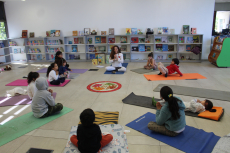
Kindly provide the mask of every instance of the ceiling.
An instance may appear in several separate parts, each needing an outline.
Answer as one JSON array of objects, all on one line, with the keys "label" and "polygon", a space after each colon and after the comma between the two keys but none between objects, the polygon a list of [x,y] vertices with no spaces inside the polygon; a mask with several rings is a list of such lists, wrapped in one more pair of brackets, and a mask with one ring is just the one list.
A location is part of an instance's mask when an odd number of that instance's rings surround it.
[{"label": "ceiling", "polygon": [[230,0],[215,0],[216,3],[219,3],[230,2]]}]

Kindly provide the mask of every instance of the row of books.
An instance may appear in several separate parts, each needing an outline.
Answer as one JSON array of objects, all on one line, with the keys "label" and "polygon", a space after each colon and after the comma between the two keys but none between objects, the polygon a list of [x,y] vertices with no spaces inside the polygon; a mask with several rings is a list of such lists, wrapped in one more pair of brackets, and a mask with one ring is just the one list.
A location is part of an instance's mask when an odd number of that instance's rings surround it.
[{"label": "row of books", "polygon": [[35,40],[31,41],[27,41],[27,45],[31,46],[40,45],[44,45],[44,41],[42,40]]},{"label": "row of books", "polygon": [[[191,37],[187,37],[187,39],[186,43],[199,43],[199,36],[195,36]],[[185,43],[185,37],[183,36],[179,36],[179,43]]]},{"label": "row of books", "polygon": [[155,37],[155,42],[158,43],[173,43],[173,36],[167,36],[169,37],[165,36],[163,37]]},{"label": "row of books", "polygon": [[69,60],[80,60],[80,54],[76,55],[78,54],[69,54]]},{"label": "row of books", "polygon": [[49,37],[60,37],[60,30],[49,30],[51,31],[46,31],[46,36]]},{"label": "row of books", "polygon": [[[95,43],[106,43],[106,37],[102,36],[95,36]],[[92,38],[88,38],[88,44],[92,44],[93,43]]]},{"label": "row of books", "polygon": [[38,54],[34,55],[31,55],[31,60],[45,60],[46,59],[44,54]]},{"label": "row of books", "polygon": [[106,52],[106,46],[99,46],[89,45],[89,47],[88,51],[91,52]]},{"label": "row of books", "polygon": [[150,43],[150,38],[141,38],[135,37],[131,37],[131,43]]},{"label": "row of books", "polygon": [[47,40],[46,44],[49,45],[59,45],[63,44],[63,42],[60,38],[59,40]]},{"label": "row of books", "polygon": [[0,48],[4,48],[5,47],[4,43],[0,43]]},{"label": "row of books", "polygon": [[31,53],[41,53],[41,50],[38,48],[29,48],[28,52]]},{"label": "row of books", "polygon": [[[121,36],[119,40],[119,37],[111,38],[109,38],[109,43],[116,43],[114,42],[119,43],[127,43],[127,36]],[[115,40],[116,38],[116,42]]]},{"label": "row of books", "polygon": [[141,51],[139,52],[151,51],[151,46],[145,46],[144,44],[140,44],[137,46],[132,46],[132,51]]},{"label": "row of books", "polygon": [[[173,54],[167,54],[167,56],[166,57],[162,55],[157,55],[156,58],[158,60],[163,60],[168,59],[169,60],[174,58]],[[194,60],[192,57],[192,55],[180,55],[179,59],[180,57],[180,60]]]},{"label": "row of books", "polygon": [[24,53],[24,50],[20,48],[15,48],[14,50],[14,54],[23,53]]},{"label": "row of books", "polygon": [[17,46],[17,43],[14,41],[10,41],[9,44],[9,46]]},{"label": "row of books", "polygon": [[63,47],[59,47],[61,48],[48,48],[46,49],[46,53],[56,53],[58,51],[64,52],[64,51]]},{"label": "row of books", "polygon": [[84,44],[83,37],[78,37],[80,38],[74,38],[73,41],[69,40],[68,43],[69,44]]}]

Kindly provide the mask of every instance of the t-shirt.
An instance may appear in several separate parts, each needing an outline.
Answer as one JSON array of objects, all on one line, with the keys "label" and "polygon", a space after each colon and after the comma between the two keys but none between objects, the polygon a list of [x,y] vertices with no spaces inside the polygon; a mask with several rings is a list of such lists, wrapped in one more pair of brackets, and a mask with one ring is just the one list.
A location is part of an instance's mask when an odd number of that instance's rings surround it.
[{"label": "t-shirt", "polygon": [[118,55],[117,53],[118,59],[117,61],[113,61],[113,59],[111,59],[110,58],[109,63],[112,63],[112,67],[122,67],[122,63],[124,62],[123,58],[123,54],[121,53],[119,53]]},{"label": "t-shirt", "polygon": [[27,87],[27,91],[28,95],[30,98],[31,100],[35,94],[35,93],[37,90],[36,85],[35,87],[35,83],[33,80]]},{"label": "t-shirt", "polygon": [[197,99],[193,99],[193,100],[190,101],[192,102],[184,102],[185,106],[185,111],[189,111],[195,113],[200,113],[205,111],[205,107],[200,103],[197,102]]},{"label": "t-shirt", "polygon": [[50,82],[54,80],[57,80],[59,76],[60,75],[56,75],[56,72],[53,70],[51,70],[48,77],[48,81]]}]

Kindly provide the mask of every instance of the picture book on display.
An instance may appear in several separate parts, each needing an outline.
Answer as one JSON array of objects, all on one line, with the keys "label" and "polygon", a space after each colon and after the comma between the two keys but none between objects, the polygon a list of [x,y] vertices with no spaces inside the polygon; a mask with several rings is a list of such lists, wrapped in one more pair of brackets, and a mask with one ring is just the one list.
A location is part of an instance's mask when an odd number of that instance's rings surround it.
[{"label": "picture book on display", "polygon": [[139,43],[145,43],[145,38],[139,38]]},{"label": "picture book on display", "polygon": [[190,30],[189,26],[190,25],[183,25],[183,34],[189,34],[189,28]]},{"label": "picture book on display", "polygon": [[193,43],[193,37],[187,37],[187,43]]},{"label": "picture book on display", "polygon": [[132,28],[131,31],[132,36],[133,35],[137,35],[137,28]]},{"label": "picture book on display", "polygon": [[46,31],[46,37],[50,37],[50,31]]},{"label": "picture book on display", "polygon": [[168,36],[168,41],[169,43],[173,43],[173,36]]},{"label": "picture book on display", "polygon": [[114,35],[115,31],[114,28],[109,28],[109,35]]},{"label": "picture book on display", "polygon": [[130,35],[131,33],[131,28],[126,28],[126,35]]},{"label": "picture book on display", "polygon": [[185,45],[179,45],[179,52],[181,52],[185,51]]},{"label": "picture book on display", "polygon": [[84,28],[84,35],[89,35],[90,33],[90,28]]},{"label": "picture book on display", "polygon": [[162,37],[161,40],[162,43],[167,43],[168,41],[167,37]]},{"label": "picture book on display", "polygon": [[115,43],[115,38],[109,38],[109,43]]},{"label": "picture book on display", "polygon": [[77,45],[72,45],[72,52],[77,52],[78,50],[77,49]]},{"label": "picture book on display", "polygon": [[191,34],[197,34],[197,28],[191,28]]},{"label": "picture book on display", "polygon": [[123,54],[123,59],[126,60],[126,54]]},{"label": "picture book on display", "polygon": [[106,31],[101,31],[101,35],[106,35]]},{"label": "picture book on display", "polygon": [[74,36],[78,36],[78,31],[72,31],[73,35]]},{"label": "picture book on display", "polygon": [[78,34],[79,32],[79,36],[84,36],[84,31],[79,31]]},{"label": "picture book on display", "polygon": [[27,38],[28,36],[28,30],[22,30],[22,38]]},{"label": "picture book on display", "polygon": [[146,51],[151,51],[151,46],[144,46],[146,47]]},{"label": "picture book on display", "polygon": [[36,56],[35,55],[31,55],[31,60],[36,60]]},{"label": "picture book on display", "polygon": [[96,59],[92,59],[92,64],[94,65],[98,65],[98,60]]},{"label": "picture book on display", "polygon": [[106,37],[102,36],[101,39],[101,43],[106,43]]},{"label": "picture book on display", "polygon": [[83,37],[79,37],[78,40],[78,44],[84,44],[84,42]]},{"label": "picture book on display", "polygon": [[142,29],[138,29],[138,35],[142,35],[143,34]]},{"label": "picture book on display", "polygon": [[161,37],[155,37],[155,42],[157,43],[161,43]]},{"label": "picture book on display", "polygon": [[78,38],[74,38],[74,44],[78,44]]},{"label": "picture book on display", "polygon": [[94,52],[95,50],[94,45],[89,45],[89,52]]},{"label": "picture book on display", "polygon": [[50,33],[50,37],[54,37],[55,35],[56,30],[51,30]]},{"label": "picture book on display", "polygon": [[49,57],[50,60],[55,60],[55,54],[50,54]]},{"label": "picture book on display", "polygon": [[127,50],[127,45],[121,45],[121,51],[126,52]]},{"label": "picture book on display", "polygon": [[97,35],[97,29],[95,28],[93,28],[91,32],[91,35]]},{"label": "picture book on display", "polygon": [[106,55],[106,64],[109,64],[109,61],[110,55]]},{"label": "picture book on display", "polygon": [[42,54],[37,54],[36,57],[37,60],[42,60]]},{"label": "picture book on display", "polygon": [[60,30],[56,30],[55,33],[55,37],[60,37]]},{"label": "picture book on display", "polygon": [[199,36],[193,36],[193,43],[199,43]]},{"label": "picture book on display", "polygon": [[143,44],[139,44],[138,47],[139,51],[141,52],[145,51],[145,45]]},{"label": "picture book on display", "polygon": [[127,43],[127,36],[121,36],[120,39],[121,43]]},{"label": "picture book on display", "polygon": [[138,51],[138,47],[137,46],[133,46],[132,49],[132,51]]},{"label": "picture book on display", "polygon": [[162,27],[158,27],[158,34],[163,34],[163,28]]},{"label": "picture book on display", "polygon": [[156,50],[158,51],[162,51],[162,44],[156,44]]},{"label": "picture book on display", "polygon": [[92,38],[88,38],[88,44],[92,44]]},{"label": "picture book on display", "polygon": [[30,34],[29,32],[30,38],[36,37],[35,36],[34,32],[30,32]]},{"label": "picture book on display", "polygon": [[191,45],[186,45],[186,51],[191,51]]},{"label": "picture book on display", "polygon": [[163,27],[163,34],[168,34],[168,27]]},{"label": "picture book on display", "polygon": [[172,59],[173,58],[173,54],[168,54],[167,57],[168,59]]},{"label": "picture book on display", "polygon": [[174,45],[168,45],[168,51],[174,51]]},{"label": "picture book on display", "polygon": [[168,44],[163,44],[162,47],[162,51],[168,51]]},{"label": "picture book on display", "polygon": [[95,43],[101,43],[101,37],[99,36],[95,36]]},{"label": "picture book on display", "polygon": [[157,58],[157,60],[162,60],[163,58],[163,56],[162,55],[158,55]]},{"label": "picture book on display", "polygon": [[149,34],[148,37],[146,35],[145,42],[146,43],[150,43],[151,38]]},{"label": "picture book on display", "polygon": [[95,59],[95,54],[88,54],[90,55],[90,59]]},{"label": "picture book on display", "polygon": [[97,59],[99,64],[105,64],[105,54],[96,54],[95,57],[96,55],[96,59]]},{"label": "picture book on display", "polygon": [[139,42],[139,38],[137,37],[131,37],[131,43],[138,43]]},{"label": "picture book on display", "polygon": [[175,34],[175,29],[170,29],[169,32],[171,34]]},{"label": "picture book on display", "polygon": [[179,43],[184,43],[184,41],[185,37],[181,36],[179,38]]},{"label": "picture book on display", "polygon": [[99,46],[99,51],[101,52],[105,52],[106,50],[106,46]]}]

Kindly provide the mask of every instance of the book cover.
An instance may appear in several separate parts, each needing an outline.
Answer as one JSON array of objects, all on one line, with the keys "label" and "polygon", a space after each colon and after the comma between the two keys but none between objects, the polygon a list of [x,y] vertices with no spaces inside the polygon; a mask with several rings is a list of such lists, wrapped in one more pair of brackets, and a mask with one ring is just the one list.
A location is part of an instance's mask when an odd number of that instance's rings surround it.
[{"label": "book cover", "polygon": [[104,37],[101,37],[101,43],[106,43],[106,37],[102,36]]},{"label": "book cover", "polygon": [[183,60],[185,60],[186,59],[184,55],[180,55],[180,59]]},{"label": "book cover", "polygon": [[30,34],[29,32],[30,38],[36,37],[35,36],[34,32],[30,32]]},{"label": "book cover", "polygon": [[88,44],[92,44],[92,38],[88,38]]},{"label": "book cover", "polygon": [[120,39],[121,43],[127,43],[127,36],[121,36]]},{"label": "book cover", "polygon": [[127,50],[127,46],[125,45],[121,45],[121,50],[122,52],[126,52]]},{"label": "book cover", "polygon": [[101,35],[106,35],[106,31],[101,31]]},{"label": "book cover", "polygon": [[162,51],[162,44],[156,44],[156,50],[158,51]]},{"label": "book cover", "polygon": [[46,31],[46,37],[50,37],[50,31]]},{"label": "book cover", "polygon": [[132,51],[138,51],[138,47],[137,46],[133,46],[132,49]]},{"label": "book cover", "polygon": [[89,45],[89,52],[94,52],[95,50],[94,45]]},{"label": "book cover", "polygon": [[191,28],[191,34],[197,34],[197,28]]},{"label": "book cover", "polygon": [[138,29],[138,35],[142,35],[143,34],[142,29]]},{"label": "book cover", "polygon": [[72,31],[73,36],[78,36],[78,31]]},{"label": "book cover", "polygon": [[158,55],[157,58],[157,60],[162,60],[163,58],[163,56],[162,55]]},{"label": "book cover", "polygon": [[151,46],[146,46],[146,51],[151,51]]},{"label": "book cover", "polygon": [[131,28],[126,28],[126,35],[130,35],[131,33]]},{"label": "book cover", "polygon": [[95,43],[101,43],[101,36],[95,36]]},{"label": "book cover", "polygon": [[79,37],[78,40],[78,44],[84,44],[84,42],[83,37]]},{"label": "book cover", "polygon": [[187,43],[193,43],[193,37],[187,37]]},{"label": "book cover", "polygon": [[169,32],[171,34],[175,34],[175,29],[170,29]]},{"label": "book cover", "polygon": [[92,59],[92,64],[94,65],[98,65],[98,60],[96,59]]},{"label": "book cover", "polygon": [[31,55],[31,60],[36,60],[36,56],[35,55]]},{"label": "book cover", "polygon": [[139,43],[145,43],[145,38],[139,38]]},{"label": "book cover", "polygon": [[131,31],[132,36],[133,35],[137,35],[137,28],[132,28]]},{"label": "book cover", "polygon": [[74,44],[78,44],[78,38],[74,38]]},{"label": "book cover", "polygon": [[113,45],[110,45],[109,53],[110,52],[111,52]]},{"label": "book cover", "polygon": [[169,43],[173,43],[173,36],[168,36],[168,41]]},{"label": "book cover", "polygon": [[55,35],[56,30],[51,30],[50,33],[50,37],[54,37]]},{"label": "book cover", "polygon": [[168,27],[163,27],[163,34],[168,34]]},{"label": "book cover", "polygon": [[139,44],[138,47],[139,51],[141,52],[145,51],[145,45],[143,44]]},{"label": "book cover", "polygon": [[98,63],[101,64],[105,64],[105,54],[98,54],[96,58],[98,59]]},{"label": "book cover", "polygon": [[123,59],[126,60],[126,54],[123,54]]},{"label": "book cover", "polygon": [[167,43],[168,41],[167,37],[162,37],[161,40],[162,43]]},{"label": "book cover", "polygon": [[101,52],[105,52],[106,50],[106,46],[99,46],[99,51]]},{"label": "book cover", "polygon": [[50,54],[49,56],[50,60],[55,60],[55,55],[54,54]]},{"label": "book cover", "polygon": [[55,37],[60,37],[60,30],[56,30],[55,33]]},{"label": "book cover", "polygon": [[184,38],[185,37],[181,36],[179,38],[179,43],[184,43]]},{"label": "book cover", "polygon": [[109,61],[110,55],[106,55],[106,64],[109,64]]},{"label": "book cover", "polygon": [[115,31],[115,29],[113,28],[109,28],[109,35],[114,35]]},{"label": "book cover", "polygon": [[109,43],[115,43],[115,38],[109,38]]},{"label": "book cover", "polygon": [[155,37],[155,43],[161,43],[161,37]]},{"label": "book cover", "polygon": [[79,32],[79,36],[84,36],[84,31],[79,31],[78,34]]},{"label": "book cover", "polygon": [[212,57],[215,58],[216,54],[217,53],[213,53]]},{"label": "book cover", "polygon": [[157,30],[158,34],[163,34],[163,28],[162,27],[158,27],[158,32]]},{"label": "book cover", "polygon": [[185,51],[185,46],[183,45],[179,45],[179,52],[181,52]]},{"label": "book cover", "polygon": [[138,43],[138,37],[131,37],[131,43]]},{"label": "book cover", "polygon": [[95,28],[93,28],[91,32],[91,35],[97,35],[97,29]]},{"label": "book cover", "polygon": [[174,51],[174,45],[168,45],[168,51]]},{"label": "book cover", "polygon": [[77,46],[78,45],[72,45],[72,52],[77,52],[78,51]]},{"label": "book cover", "polygon": [[172,59],[173,58],[173,54],[168,54],[167,57],[168,59]]},{"label": "book cover", "polygon": [[215,48],[217,50],[221,50],[222,49],[222,45],[216,45]]},{"label": "book cover", "polygon": [[27,38],[28,36],[28,30],[22,30],[22,38]]},{"label": "book cover", "polygon": [[150,35],[149,36],[145,38],[145,43],[150,43],[151,38]]},{"label": "book cover", "polygon": [[189,25],[183,25],[183,34],[189,34]]},{"label": "book cover", "polygon": [[14,49],[14,54],[15,54],[19,53],[17,52],[17,48]]},{"label": "book cover", "polygon": [[42,54],[36,54],[37,61],[38,60],[42,60]]},{"label": "book cover", "polygon": [[74,54],[69,54],[69,60],[74,60]]},{"label": "book cover", "polygon": [[95,59],[95,54],[90,54],[90,59]]},{"label": "book cover", "polygon": [[42,60],[46,60],[46,55],[44,54],[42,54]]},{"label": "book cover", "polygon": [[191,45],[186,45],[186,51],[191,51]]},{"label": "book cover", "polygon": [[199,43],[199,36],[193,36],[193,43]]},{"label": "book cover", "polygon": [[72,41],[68,41],[68,44],[72,44]]},{"label": "book cover", "polygon": [[21,48],[17,48],[17,53],[21,53]]},{"label": "book cover", "polygon": [[162,47],[162,51],[168,51],[168,44],[163,44]]}]

